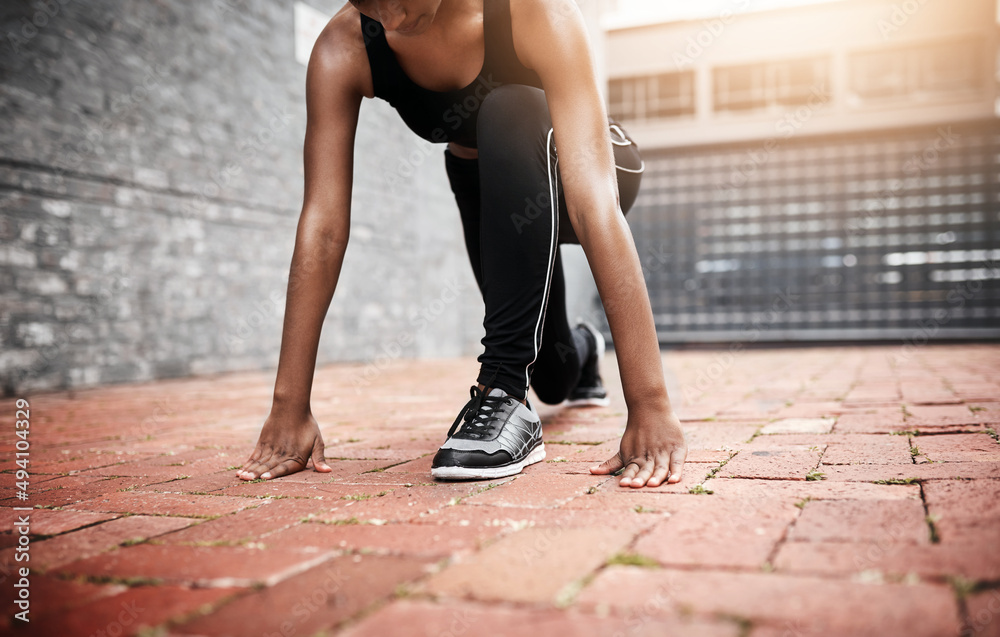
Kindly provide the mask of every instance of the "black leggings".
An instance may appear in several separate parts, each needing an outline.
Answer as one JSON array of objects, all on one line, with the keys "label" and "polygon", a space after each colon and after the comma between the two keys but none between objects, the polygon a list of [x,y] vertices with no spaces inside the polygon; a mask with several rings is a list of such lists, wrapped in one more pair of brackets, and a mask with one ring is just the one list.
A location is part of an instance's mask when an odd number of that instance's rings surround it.
[{"label": "black leggings", "polygon": [[[492,91],[481,104],[477,125],[479,159],[460,159],[445,149],[447,174],[460,211],[468,254],[485,303],[483,352],[478,382],[489,387],[498,387],[517,398],[525,398],[529,381],[541,401],[554,405],[565,399],[579,380],[584,344],[582,335],[570,327],[566,313],[565,288],[558,243],[573,240],[565,204],[547,104],[543,90],[521,85],[504,85]],[[631,205],[638,188],[638,177],[618,171],[621,206]]]}]

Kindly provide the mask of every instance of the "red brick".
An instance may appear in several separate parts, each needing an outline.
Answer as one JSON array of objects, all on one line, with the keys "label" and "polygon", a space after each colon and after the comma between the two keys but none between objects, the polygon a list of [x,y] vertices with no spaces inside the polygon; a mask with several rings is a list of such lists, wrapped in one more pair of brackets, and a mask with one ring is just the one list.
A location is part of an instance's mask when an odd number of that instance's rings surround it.
[{"label": "red brick", "polygon": [[226,514],[255,505],[256,501],[252,498],[243,498],[214,495],[199,495],[131,491],[122,493],[108,493],[106,496],[73,504],[72,509],[111,512],[127,512],[135,514],[150,514],[195,517],[202,517]]},{"label": "red brick", "polygon": [[0,505],[7,506],[31,506],[62,507],[71,506],[104,494],[129,489],[141,488],[143,484],[142,479],[130,478],[112,478],[114,479],[76,476],[65,476],[43,483],[46,487],[33,491],[29,489],[29,500],[25,502],[14,500],[8,500],[0,501]]},{"label": "red brick", "polygon": [[796,502],[806,498],[814,500],[867,500],[920,499],[920,488],[918,484],[904,485],[878,485],[869,483],[822,480],[807,481],[797,480],[763,480],[728,478],[714,478],[703,483],[704,488],[713,491],[715,497],[725,499],[729,498],[746,499],[773,498]]},{"label": "red brick", "polygon": [[85,605],[32,620],[31,626],[35,635],[134,635],[161,624],[174,617],[181,617],[200,610],[206,605],[214,605],[235,594],[238,588],[190,589],[171,586],[139,586],[128,589],[117,595],[102,598]]},{"label": "red brick", "polygon": [[[30,530],[32,535],[54,536],[83,527],[92,525],[112,519],[119,516],[109,513],[99,513],[83,511],[37,509],[30,512],[16,512],[22,515],[28,514],[30,518]],[[3,527],[11,530],[13,518],[10,525],[4,521]]]},{"label": "red brick", "polygon": [[[443,482],[424,485],[381,487],[374,485],[331,485],[326,491],[335,497],[327,509],[317,516],[317,520],[327,522],[355,518],[360,521],[409,522],[440,509],[471,495],[489,485],[485,482]],[[346,496],[360,492],[386,493],[381,496],[376,495],[364,500],[342,499]]]},{"label": "red brick", "polygon": [[971,595],[966,601],[969,632],[964,634],[976,637],[1000,637],[1000,589],[994,589]]},{"label": "red brick", "polygon": [[905,464],[912,461],[908,436],[880,434],[882,435],[847,434],[830,441],[823,455],[822,460],[823,465],[874,464]]},{"label": "red brick", "polygon": [[323,513],[329,508],[329,504],[319,500],[299,499],[269,499],[257,500],[253,506],[212,520],[201,522],[180,530],[160,536],[156,539],[157,543],[210,544],[244,544],[298,523],[305,518]]},{"label": "red brick", "polygon": [[465,503],[471,505],[513,506],[518,507],[554,507],[564,503],[575,497],[586,494],[591,487],[595,487],[607,481],[607,476],[591,475],[581,475],[544,474],[540,475],[522,474],[507,482],[465,499]]},{"label": "red brick", "polygon": [[377,525],[363,524],[340,525],[320,523],[300,523],[282,531],[267,535],[262,541],[268,546],[309,547],[355,551],[370,550],[385,553],[440,558],[475,550],[485,541],[493,538],[501,532],[502,527],[468,526],[444,526],[421,524],[393,524]]},{"label": "red brick", "polygon": [[[44,540],[32,542],[30,548],[30,560],[32,568],[48,570],[78,559],[94,555],[128,541],[144,540],[188,526],[192,521],[185,519],[154,516],[128,516],[81,529]],[[13,553],[13,549],[5,549],[2,553],[5,557]]]},{"label": "red brick", "polygon": [[665,565],[686,565],[760,568],[799,512],[791,503],[779,503],[772,500],[745,500],[741,502],[704,497],[699,502],[701,506],[687,506],[640,538],[635,547],[636,552],[654,559]]},{"label": "red brick", "polygon": [[123,466],[127,463],[146,458],[152,457],[156,454],[145,452],[139,452],[107,451],[103,452],[77,451],[57,454],[52,454],[49,459],[42,457],[36,457],[36,452],[32,451],[31,473],[36,474],[65,474],[114,466]]},{"label": "red brick", "polygon": [[311,635],[344,621],[378,601],[389,597],[400,585],[417,579],[425,573],[426,561],[414,558],[355,555],[334,558],[286,580],[238,599],[207,616],[195,618],[171,629],[171,635]]},{"label": "red brick", "polygon": [[804,479],[808,473],[818,465],[821,452],[817,450],[772,447],[767,449],[745,449],[729,460],[717,475],[721,477]]},{"label": "red brick", "polygon": [[943,581],[946,577],[958,575],[973,581],[993,581],[1000,578],[1000,551],[987,550],[981,545],[951,544],[912,544],[887,535],[880,538],[863,541],[807,542],[787,542],[781,545],[775,563],[778,571],[787,573],[844,576],[869,571],[878,571],[890,577],[901,577],[912,573],[924,578],[935,578]]},{"label": "red brick", "polygon": [[358,637],[376,635],[383,637],[441,637],[447,635],[488,635],[492,637],[534,637],[550,635],[571,635],[575,637],[606,637],[619,634],[631,637],[661,637],[665,635],[682,635],[686,637],[737,637],[739,630],[734,622],[674,617],[651,617],[640,613],[626,619],[618,617],[599,617],[574,611],[540,610],[457,603],[444,605],[421,601],[403,601],[394,602],[377,611],[343,633],[344,637]]},{"label": "red brick", "polygon": [[181,479],[162,482],[156,482],[143,486],[141,490],[147,492],[152,491],[164,493],[191,493],[195,494],[214,493],[222,494],[225,489],[233,487],[243,482],[235,477],[232,471],[222,471]]},{"label": "red brick", "polygon": [[920,427],[934,427],[950,425],[971,425],[976,424],[982,419],[963,404],[954,405],[907,405],[906,409],[909,414],[906,419],[907,428]]},{"label": "red brick", "polygon": [[710,422],[682,423],[686,443],[690,449],[731,449],[751,438],[758,429],[766,423],[763,421],[733,423],[727,422]]},{"label": "red brick", "polygon": [[453,564],[427,582],[427,591],[434,594],[490,601],[508,601],[528,603],[553,603],[564,587],[594,571],[610,557],[622,550],[631,540],[633,534],[617,530],[550,527],[525,529],[503,538],[466,560]]},{"label": "red brick", "polygon": [[[34,621],[41,617],[55,614],[63,609],[86,605],[105,597],[116,595],[127,588],[122,584],[97,584],[83,581],[67,580],[51,575],[42,574],[33,568],[29,574],[30,608],[29,620]],[[2,602],[3,618],[8,619],[21,610],[14,605],[14,595],[7,594]],[[4,590],[9,593],[13,590],[12,582],[4,584]],[[14,562],[19,567],[23,564]]]},{"label": "red brick", "polygon": [[[564,508],[554,509],[458,505],[443,508],[433,513],[415,520],[418,524],[498,527],[510,529],[520,529],[528,526],[547,527],[586,528],[599,527],[637,531],[650,527],[669,513],[665,507],[659,506],[662,501],[651,502],[651,498],[646,498],[643,513],[635,510],[635,505],[618,510],[596,507],[592,509],[576,509]],[[628,498],[615,498],[623,501]]]},{"label": "red brick", "polygon": [[809,418],[834,417],[842,413],[845,409],[839,401],[820,401],[816,402],[802,401],[796,401],[792,405],[782,407],[775,412],[773,417],[778,419],[795,418]]},{"label": "red brick", "polygon": [[748,573],[660,570],[616,566],[605,569],[576,599],[580,608],[612,609],[620,613],[660,609],[670,613],[682,608],[698,616],[727,615],[763,623],[794,626],[799,635],[853,635],[859,637],[893,635],[938,637],[957,633],[958,609],[950,588],[944,585],[865,584],[851,581],[773,573]]},{"label": "red brick", "polygon": [[899,542],[920,544],[930,542],[929,528],[925,521],[925,514],[922,502],[915,500],[858,501],[850,500],[830,500],[805,503],[799,518],[789,533],[789,539],[812,541],[861,541],[889,543]]},{"label": "red brick", "polygon": [[985,433],[969,433],[965,434],[951,434],[914,437],[913,443],[919,450],[921,455],[934,462],[989,462],[1000,463],[1000,444],[989,435]]},{"label": "red brick", "polygon": [[924,495],[929,513],[935,521],[935,527],[942,542],[971,542],[985,546],[995,547],[1000,534],[1000,480],[952,480],[930,482],[924,485]]},{"label": "red brick", "polygon": [[897,407],[857,410],[843,413],[838,418],[833,431],[839,433],[867,433],[871,434],[890,433],[906,429],[902,408]]},{"label": "red brick", "polygon": [[249,587],[260,583],[271,585],[293,576],[330,558],[335,553],[303,550],[296,548],[260,548],[220,546],[205,547],[171,544],[138,544],[73,562],[58,569],[63,573],[87,575],[93,577],[138,577],[153,578],[171,584],[186,584],[204,587]]},{"label": "red brick", "polygon": [[901,480],[913,478],[922,480],[979,479],[1000,478],[1000,462],[964,462],[962,463],[936,463],[885,465],[823,465],[820,470],[824,475],[824,479],[832,481],[853,481],[872,482],[882,480]]},{"label": "red brick", "polygon": [[333,470],[327,474],[308,470],[286,477],[291,480],[302,481],[320,481],[320,475],[334,481],[349,481],[361,476],[366,472],[380,470],[388,470],[396,464],[392,461],[380,460],[360,460],[327,458],[327,462]]}]

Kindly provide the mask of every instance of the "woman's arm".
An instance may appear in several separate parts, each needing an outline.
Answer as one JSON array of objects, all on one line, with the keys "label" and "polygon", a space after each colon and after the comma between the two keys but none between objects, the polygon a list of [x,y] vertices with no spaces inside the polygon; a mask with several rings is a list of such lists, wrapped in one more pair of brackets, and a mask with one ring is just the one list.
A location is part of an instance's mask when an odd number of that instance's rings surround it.
[{"label": "woman's arm", "polygon": [[687,452],[680,424],[667,395],[655,326],[640,263],[630,232],[619,207],[615,167],[605,108],[597,83],[592,54],[582,16],[572,0],[511,0],[514,43],[519,59],[541,77],[551,115],[569,218],[591,266],[612,332],[628,410],[628,421],[618,454],[591,471],[605,475],[624,467],[621,485],[636,487],[679,481]]},{"label": "woman's arm", "polygon": [[351,38],[360,36],[355,11],[351,22],[342,11],[331,22],[315,45],[308,67],[306,84],[307,126],[304,145],[305,193],[290,270],[279,361],[271,411],[263,426],[256,448],[237,474],[242,479],[273,478],[303,470],[311,458],[317,471],[331,471],[324,459],[324,445],[317,423],[311,414],[310,395],[322,326],[338,280],[348,240],[353,169],[353,149],[361,98],[366,92],[365,79],[358,69],[367,70],[367,59],[359,66],[358,53],[365,54]]}]

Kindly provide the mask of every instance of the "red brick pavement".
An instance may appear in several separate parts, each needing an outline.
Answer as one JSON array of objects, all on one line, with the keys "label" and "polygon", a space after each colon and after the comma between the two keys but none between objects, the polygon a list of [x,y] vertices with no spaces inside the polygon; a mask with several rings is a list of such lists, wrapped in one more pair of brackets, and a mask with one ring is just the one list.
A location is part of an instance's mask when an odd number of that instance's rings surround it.
[{"label": "red brick pavement", "polygon": [[[477,365],[474,360],[394,361],[370,384],[356,385],[360,365],[327,366],[316,374],[314,411],[324,433],[332,474],[304,472],[269,482],[241,483],[234,472],[250,452],[269,404],[272,373],[248,373],[31,396],[30,500],[16,500],[13,425],[0,438],[0,574],[4,579],[2,633],[21,628],[13,619],[18,543],[15,506],[30,505],[30,634],[91,635],[532,635],[703,635],[764,637],[822,635],[1000,636],[1000,345],[960,344],[907,349],[887,345],[666,352],[664,357],[672,399],[682,419],[690,451],[682,483],[653,489],[622,489],[614,479],[589,474],[588,467],[614,453],[626,416],[613,356],[604,366],[613,405],[598,410],[542,409],[548,460],[511,479],[443,484],[430,477],[430,459],[461,404]],[[0,408],[9,424],[15,408],[9,399]]]}]

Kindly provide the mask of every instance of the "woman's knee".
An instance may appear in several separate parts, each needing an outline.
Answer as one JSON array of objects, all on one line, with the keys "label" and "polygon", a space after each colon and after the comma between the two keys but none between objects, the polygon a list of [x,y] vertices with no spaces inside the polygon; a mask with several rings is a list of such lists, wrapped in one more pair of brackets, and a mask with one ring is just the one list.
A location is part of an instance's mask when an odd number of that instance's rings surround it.
[{"label": "woman's knee", "polygon": [[485,98],[480,108],[477,124],[477,133],[480,148],[493,142],[532,141],[543,140],[551,126],[545,95],[541,89],[523,85],[510,84],[498,87]]}]

